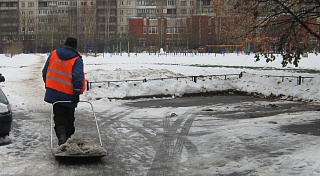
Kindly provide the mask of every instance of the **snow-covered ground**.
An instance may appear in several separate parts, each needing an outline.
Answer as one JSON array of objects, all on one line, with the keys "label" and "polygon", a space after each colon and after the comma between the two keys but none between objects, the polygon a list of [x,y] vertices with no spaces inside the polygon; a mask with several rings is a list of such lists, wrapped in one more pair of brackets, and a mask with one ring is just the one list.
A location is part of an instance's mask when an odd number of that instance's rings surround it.
[{"label": "snow-covered ground", "polygon": [[[123,100],[113,100],[117,98],[121,98],[133,96],[171,95],[174,97],[181,96],[186,93],[195,93],[226,90],[230,89],[240,91],[259,94],[265,96],[276,95],[288,100],[300,100],[317,104],[320,100],[319,88],[320,84],[320,72],[319,56],[312,54],[307,58],[303,58],[297,68],[292,65],[282,69],[280,58],[270,64],[263,61],[255,62],[254,55],[228,54],[222,55],[218,54],[182,55],[153,55],[145,54],[125,54],[119,55],[101,54],[97,57],[83,57],[85,65],[86,77],[90,82],[103,82],[101,83],[92,83],[90,90],[85,92],[80,99],[90,101],[94,106],[95,111],[101,112],[114,108],[121,112],[121,105]],[[41,75],[42,68],[47,58],[47,54],[21,54],[10,58],[0,54],[0,72],[6,77],[6,82],[0,85],[12,105],[13,113],[18,114],[26,114],[31,118],[15,122],[20,125],[20,131],[29,130],[33,134],[42,135],[43,131],[49,129],[38,124],[39,118],[35,120],[33,116],[38,113],[51,111],[51,106],[43,101],[44,87]],[[302,146],[296,151],[268,161],[256,161],[246,157],[236,162],[227,164],[218,168],[209,166],[217,161],[210,161],[211,156],[217,157],[213,152],[210,157],[210,151],[205,151],[209,156],[204,158],[203,165],[189,161],[182,160],[191,170],[195,167],[202,168],[206,170],[198,175],[213,173],[228,174],[228,170],[245,170],[249,168],[255,168],[256,175],[320,175],[320,136],[301,135],[302,139],[310,138],[310,142]],[[286,114],[286,113],[268,118],[257,118],[253,120],[245,120],[229,125],[228,129],[210,129],[215,134],[219,130],[219,136],[229,136],[226,140],[236,145],[244,134],[248,139],[252,136],[259,136],[263,139],[272,141],[273,131],[269,127],[270,123],[262,123],[277,119],[278,126],[288,124],[288,120],[292,123],[300,123],[318,118],[318,112],[304,112],[302,113]],[[8,145],[0,146],[0,175],[37,175],[36,171],[31,171],[29,161],[19,161],[20,156],[10,155],[11,152],[19,150],[19,144],[23,145],[18,134],[11,134],[10,139],[12,143]],[[163,112],[150,109],[150,112],[142,112],[163,116]],[[302,84],[298,86],[297,79],[298,75],[304,77]],[[194,141],[198,141],[199,145],[206,145],[203,139],[195,138]],[[39,162],[38,168],[53,167]],[[214,140],[218,136],[210,135],[208,141]],[[190,76],[199,76],[196,82]],[[178,78],[179,79],[167,79],[153,80],[159,78]],[[259,124],[258,128],[251,125],[252,123]],[[34,153],[46,152],[44,147],[43,151],[34,151]],[[271,162],[274,164],[260,165],[267,162]],[[216,75],[211,77],[200,77],[208,75]],[[242,77],[230,74],[242,74]],[[295,140],[299,140],[299,136],[295,136]],[[287,136],[282,139],[288,140]],[[293,145],[294,141],[288,142]],[[36,145],[47,145],[40,143]],[[132,80],[126,82],[122,80]],[[286,153],[288,151],[278,151]]]}]

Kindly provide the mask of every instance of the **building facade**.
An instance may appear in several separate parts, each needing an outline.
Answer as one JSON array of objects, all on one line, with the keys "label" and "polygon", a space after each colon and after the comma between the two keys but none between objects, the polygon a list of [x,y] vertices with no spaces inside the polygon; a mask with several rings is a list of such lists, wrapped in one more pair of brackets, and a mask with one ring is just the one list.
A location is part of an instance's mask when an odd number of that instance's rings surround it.
[{"label": "building facade", "polygon": [[11,50],[8,45],[14,42],[19,40],[19,5],[18,1],[14,0],[9,0],[7,1],[0,1],[0,34],[1,38],[0,47],[0,52],[5,49],[6,51]]},{"label": "building facade", "polygon": [[[105,44],[117,35],[117,0],[53,0],[0,0],[0,53],[13,52],[48,52],[57,47],[61,46],[67,37],[72,36],[78,38],[79,42],[79,50],[83,52],[87,50],[97,49],[97,45],[107,45]],[[12,51],[14,47],[16,51]],[[99,51],[103,50],[101,47]]]},{"label": "building facade", "polygon": [[22,52],[48,52],[64,43],[65,38],[71,36],[78,38],[79,43],[77,48],[82,52],[97,52],[142,51],[152,47],[157,49],[164,48],[167,50],[188,50],[215,44],[220,35],[218,30],[221,20],[217,20],[218,16],[214,8],[215,4],[213,0],[126,0],[122,1],[116,0],[0,0],[0,36],[1,40],[0,49],[1,53],[8,52],[8,48],[22,48]]}]

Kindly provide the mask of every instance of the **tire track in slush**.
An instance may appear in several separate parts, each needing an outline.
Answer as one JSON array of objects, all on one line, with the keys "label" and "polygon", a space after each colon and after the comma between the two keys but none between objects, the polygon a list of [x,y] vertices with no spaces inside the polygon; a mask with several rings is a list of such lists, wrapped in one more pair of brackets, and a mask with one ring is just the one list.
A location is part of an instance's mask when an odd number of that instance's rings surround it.
[{"label": "tire track in slush", "polygon": [[[196,146],[189,140],[185,137],[188,133],[196,116],[192,115],[193,109],[191,109],[180,115],[176,121],[175,120],[171,126],[170,123],[169,117],[165,117],[163,120],[164,137],[162,141],[157,150],[151,166],[147,174],[148,176],[157,175],[174,175],[174,172],[179,169],[179,161],[181,157],[182,153],[183,146],[189,146],[185,148],[187,148],[188,154],[194,155],[198,155],[199,153]],[[187,119],[179,134],[178,131],[179,127],[185,119]]]},{"label": "tire track in slush", "polygon": [[[176,159],[175,158],[179,159],[181,156],[183,147],[186,147],[188,155],[188,157],[193,157],[199,154],[197,147],[186,137],[183,135],[187,135],[189,130],[191,127],[192,123],[195,118],[195,116],[189,117],[179,135],[174,135],[173,140],[177,138],[176,146],[175,144],[171,149],[170,152],[174,154],[171,158]],[[117,141],[126,146],[126,148],[130,148],[130,152],[128,149],[127,153],[133,152],[136,155],[129,155],[134,158],[138,161],[146,162],[148,160],[154,158],[154,155],[151,155],[143,149],[147,144],[143,143],[137,147],[136,144],[132,144],[124,139],[131,135],[126,134],[125,136],[119,137],[115,137]],[[130,124],[129,122],[121,121],[120,124],[127,126],[124,128],[130,128],[134,131],[142,135],[149,143],[148,145],[152,147],[156,152],[159,145],[159,140],[152,135],[149,131],[143,128],[135,126],[134,124]],[[183,114],[179,119],[175,121],[173,125],[171,125],[175,127],[172,130],[170,127],[170,122],[167,120],[170,118],[163,118],[167,121],[163,124],[167,126],[167,128],[165,131],[170,131],[170,133],[175,133],[185,118]],[[173,161],[170,163],[179,163],[179,160],[174,160],[170,159]],[[168,166],[173,166],[178,169],[179,165],[172,165],[168,164]],[[166,157],[165,163],[167,161],[168,157]],[[130,166],[134,168],[137,166]],[[190,114],[188,112],[184,114]],[[163,157],[162,155],[158,157]],[[149,129],[151,128],[145,127]]]},{"label": "tire track in slush", "polygon": [[[136,126],[127,122],[122,121],[120,122],[119,120],[126,116],[131,114],[136,109],[130,109],[132,110],[125,111],[119,114],[114,114],[108,117],[107,122],[101,124],[101,127],[106,128],[117,122],[122,124],[132,129],[142,135],[146,139],[148,140],[150,145],[155,149],[156,153],[155,155],[148,173],[148,175],[167,175],[172,173],[179,168],[180,160],[182,153],[183,147],[185,147],[187,151],[189,157],[197,156],[199,153],[197,148],[186,136],[188,133],[196,116],[191,115],[194,109],[189,110],[182,114],[170,125],[170,117],[163,117],[163,123],[164,137],[160,144],[159,143],[154,136],[151,135],[149,131],[140,127],[136,127]],[[131,146],[130,148],[134,150],[138,153],[146,153],[139,150],[139,148],[129,145],[128,143],[123,141],[126,146]],[[121,140],[119,137],[113,136],[118,144]],[[178,129],[185,120],[186,120],[179,133]],[[124,168],[128,168],[120,160],[119,161]],[[151,158],[153,156],[147,156],[147,158]]]},{"label": "tire track in slush", "polygon": [[129,169],[129,167],[120,157],[122,152],[118,146],[120,139],[109,130],[110,126],[117,122],[121,119],[132,113],[135,109],[129,109],[120,113],[115,113],[107,116],[107,120],[99,125],[99,127],[102,131],[105,130],[105,132],[101,133],[101,137],[103,140],[104,138],[103,143],[108,143],[108,147],[106,148],[108,152],[108,157],[107,162],[114,163],[113,165],[113,169],[117,170],[117,174],[121,175],[125,175],[126,171],[131,169]]},{"label": "tire track in slush", "polygon": [[121,114],[115,113],[117,114],[113,114],[109,116],[108,117],[108,121],[100,124],[101,128],[103,127],[107,128],[105,127],[108,127],[118,121],[122,118],[132,113],[135,109],[131,109],[126,111],[119,113]]}]

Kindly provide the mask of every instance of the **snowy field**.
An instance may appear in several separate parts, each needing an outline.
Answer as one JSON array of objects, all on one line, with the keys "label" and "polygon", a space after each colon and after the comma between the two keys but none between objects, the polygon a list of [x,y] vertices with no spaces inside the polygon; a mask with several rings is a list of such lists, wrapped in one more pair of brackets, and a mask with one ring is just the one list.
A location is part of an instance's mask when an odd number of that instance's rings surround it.
[{"label": "snowy field", "polygon": [[[83,57],[85,65],[86,78],[92,83],[90,89],[83,94],[79,99],[92,102],[96,113],[110,111],[118,114],[129,111],[125,105],[128,100],[118,100],[126,97],[164,95],[172,97],[178,97],[186,94],[228,90],[234,90],[243,92],[254,93],[267,97],[271,95],[279,96],[284,101],[300,101],[315,105],[320,104],[320,93],[319,56],[312,54],[307,58],[303,58],[297,68],[289,64],[287,68],[282,68],[280,58],[270,64],[263,61],[255,62],[254,55],[229,54],[223,55],[217,54],[185,55],[151,55],[146,54],[125,54],[119,55],[101,54],[97,57]],[[264,118],[244,119],[233,122],[227,126],[209,129],[210,135],[189,138],[198,145],[200,156],[193,159],[187,158],[183,148],[180,164],[186,170],[180,170],[181,173],[190,173],[190,175],[226,175],[234,173],[244,173],[248,170],[254,170],[249,175],[320,175],[320,137],[306,134],[282,135],[275,135],[282,125],[297,124],[304,124],[319,118],[319,113],[315,111],[305,111],[307,112],[284,113]],[[74,169],[68,170],[68,166],[59,166],[50,154],[50,129],[49,118],[51,106],[43,101],[45,90],[41,75],[42,68],[47,58],[47,54],[21,54],[10,58],[0,54],[0,72],[6,77],[6,82],[0,84],[1,89],[5,92],[12,106],[14,115],[23,117],[18,119],[13,117],[16,130],[11,133],[10,137],[1,141],[12,141],[7,145],[0,146],[0,175],[82,175]],[[279,149],[273,157],[267,156],[257,159],[244,155],[234,160],[219,160],[219,155],[226,151],[219,151],[219,145],[231,145],[235,151],[247,140],[254,142],[246,145],[261,145],[281,139],[287,144],[286,148]],[[133,113],[137,118],[146,114],[162,118],[170,111],[160,109],[156,111],[151,108],[146,108],[141,111],[137,110]],[[126,171],[124,175],[146,175],[151,161],[147,161],[145,166],[141,166],[135,171]],[[75,169],[84,170],[83,175],[95,175],[95,170],[90,167],[82,166]],[[127,117],[125,122],[137,126],[143,126],[139,120]],[[225,136],[225,141],[216,145],[207,141],[222,140]],[[191,126],[190,131],[195,132],[204,130]],[[187,110],[181,108],[174,110],[181,114]],[[301,85],[297,84],[298,76],[303,77]],[[226,106],[221,105],[217,107],[209,107],[227,110]],[[120,137],[126,133],[125,131],[118,131]],[[151,157],[145,160],[152,160],[154,152],[150,151]],[[271,125],[269,121],[275,121],[278,123]],[[197,76],[197,81],[194,81],[193,76]],[[60,174],[55,169],[62,169]],[[78,110],[84,107],[80,104]],[[242,72],[242,77],[237,76]],[[217,163],[222,163],[217,168]],[[109,165],[105,167],[113,168]]]}]

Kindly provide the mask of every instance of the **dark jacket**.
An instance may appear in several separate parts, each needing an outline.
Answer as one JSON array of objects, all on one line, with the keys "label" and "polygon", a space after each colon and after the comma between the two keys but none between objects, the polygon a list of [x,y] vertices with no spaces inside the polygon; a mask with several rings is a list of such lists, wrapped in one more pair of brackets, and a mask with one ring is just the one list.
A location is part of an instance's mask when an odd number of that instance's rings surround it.
[{"label": "dark jacket", "polygon": [[[71,95],[61,92],[48,88],[46,88],[46,90],[44,100],[45,101],[49,103],[53,103],[57,101],[72,101],[74,98],[74,96],[79,96],[82,92],[78,90],[81,90],[83,85],[84,75],[84,69],[83,71],[84,66],[82,58],[78,52],[73,48],[69,46],[65,45],[65,46],[61,48],[57,48],[57,55],[58,55],[60,59],[67,60],[71,59],[77,56],[79,56],[76,60],[73,67],[72,74],[72,79],[74,91],[74,95]],[[46,75],[48,67],[50,60],[51,54],[50,54],[46,62],[42,71],[42,73],[43,81],[46,82]],[[72,108],[73,108],[77,107],[77,103],[62,103],[62,105]]]}]

